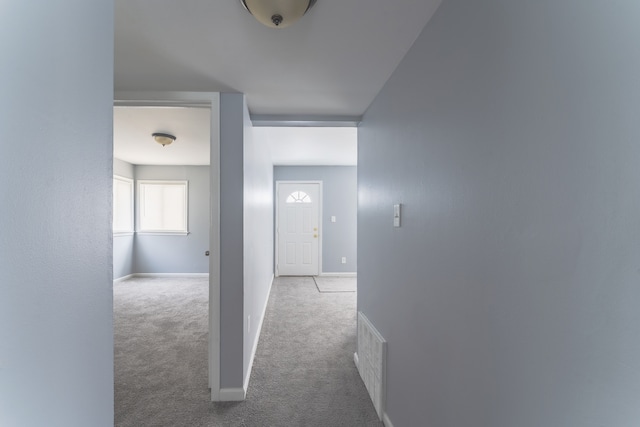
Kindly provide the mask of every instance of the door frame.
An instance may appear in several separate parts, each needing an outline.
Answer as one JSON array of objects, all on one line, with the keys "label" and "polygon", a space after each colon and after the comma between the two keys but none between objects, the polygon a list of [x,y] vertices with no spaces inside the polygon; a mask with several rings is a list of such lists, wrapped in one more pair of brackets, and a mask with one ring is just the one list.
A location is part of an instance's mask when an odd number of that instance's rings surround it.
[{"label": "door frame", "polygon": [[210,122],[210,190],[209,283],[209,308],[208,383],[211,390],[211,401],[220,401],[220,329],[221,325],[220,312],[220,171],[220,92],[193,92],[115,91],[114,96],[114,106],[174,106],[210,108],[211,117]]},{"label": "door frame", "polygon": [[275,199],[275,211],[274,238],[275,242],[274,267],[275,276],[279,277],[278,265],[279,263],[279,232],[278,228],[279,224],[279,198],[280,184],[319,184],[318,219],[318,275],[322,275],[322,252],[323,230],[323,181],[319,180],[276,180]]}]

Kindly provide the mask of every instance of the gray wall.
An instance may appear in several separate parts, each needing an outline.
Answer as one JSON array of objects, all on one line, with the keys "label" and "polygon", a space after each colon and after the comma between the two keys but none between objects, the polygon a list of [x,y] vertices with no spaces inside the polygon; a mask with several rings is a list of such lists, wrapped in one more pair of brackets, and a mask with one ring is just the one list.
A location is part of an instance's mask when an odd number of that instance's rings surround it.
[{"label": "gray wall", "polygon": [[0,84],[0,128],[2,132],[2,154],[0,158],[0,190],[2,231],[0,235],[0,426],[112,426],[113,421],[112,239],[111,234],[113,66],[113,1],[83,2],[61,0],[37,4],[17,1],[3,2],[0,30],[0,50],[3,56]]},{"label": "gray wall", "polygon": [[274,226],[272,181],[273,183],[273,168],[268,147],[264,144],[255,143],[253,139],[252,126],[245,100],[243,109],[244,125],[244,322],[244,356],[243,377],[246,383],[250,367],[249,364],[253,348],[259,338],[257,332],[268,298],[274,270],[273,261],[273,232]]},{"label": "gray wall", "polygon": [[[273,202],[271,188],[273,173],[269,154],[265,147],[254,143],[249,115],[244,94],[221,93],[220,98],[220,155],[222,160],[220,167],[220,245],[221,249],[220,270],[220,361],[221,371],[220,384],[222,389],[237,389],[243,387],[244,380],[249,371],[249,363],[253,346],[258,337],[256,333],[267,299],[273,273]],[[251,315],[250,329],[247,321]]]},{"label": "gray wall", "polygon": [[113,160],[113,174],[116,175],[132,179],[134,179],[135,170],[135,166],[128,162],[115,158]]},{"label": "gray wall", "polygon": [[[134,235],[113,235],[113,275],[114,279],[124,277],[134,273]],[[127,178],[134,179],[135,174],[134,165],[119,159],[113,158],[113,174]]]},{"label": "gray wall", "polygon": [[243,355],[244,330],[243,311],[244,304],[243,289],[244,284],[243,255],[243,207],[244,203],[243,182],[244,104],[244,95],[238,94],[220,93],[220,268],[220,388],[239,388],[243,386],[243,372],[244,368]]},{"label": "gray wall", "polygon": [[[323,181],[322,256],[322,272],[357,272],[357,167],[353,166],[275,166],[274,171],[274,180],[310,180]],[[347,258],[347,264],[340,263],[342,256]],[[336,222],[332,223],[330,219],[332,215],[336,217]]]},{"label": "gray wall", "polygon": [[[364,116],[359,132],[358,305],[388,341],[388,414],[395,427],[422,425],[441,427],[637,426],[640,419],[640,309],[639,263],[640,255],[640,166],[640,49],[640,3],[633,1],[600,2],[595,0],[522,2],[507,0],[446,0]],[[404,203],[402,228],[392,229],[392,204]]]},{"label": "gray wall", "polygon": [[[134,273],[209,273],[208,260],[204,254],[209,248],[209,225],[210,221],[209,166],[151,166],[135,165],[135,172],[136,180],[187,180],[189,189],[188,235],[153,235],[136,233],[134,248]],[[137,213],[138,205],[137,196],[135,202]],[[136,193],[138,182],[136,181]]]}]

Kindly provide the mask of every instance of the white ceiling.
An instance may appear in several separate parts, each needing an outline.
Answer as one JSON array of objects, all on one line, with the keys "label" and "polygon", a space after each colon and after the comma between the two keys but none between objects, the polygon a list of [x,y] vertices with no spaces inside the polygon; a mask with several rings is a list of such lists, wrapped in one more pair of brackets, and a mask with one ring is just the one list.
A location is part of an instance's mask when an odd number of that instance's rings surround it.
[{"label": "white ceiling", "polygon": [[[209,151],[210,141],[210,110],[205,108],[159,107],[114,107],[114,157],[138,165],[208,165],[210,161]],[[164,147],[154,141],[151,134],[155,132],[169,133],[177,137],[176,141]]]},{"label": "white ceiling", "polygon": [[375,97],[437,8],[441,0],[321,0],[297,23],[285,29],[271,29],[257,22],[242,6],[239,0],[115,0],[115,89],[119,91],[176,91],[239,92],[246,94],[250,111],[253,115],[318,116],[361,116]]},{"label": "white ceiling", "polygon": [[[115,0],[115,58],[114,81],[116,91],[192,91],[245,93],[252,116],[265,120],[310,120],[321,125],[342,120],[355,122],[366,110],[440,4],[441,0],[321,0],[298,22],[288,28],[274,29],[263,26],[244,9],[239,0]],[[207,109],[116,107],[114,111],[114,156],[134,164],[175,164],[190,165],[209,164],[209,113]],[[275,165],[357,164],[356,128],[271,128],[255,127],[255,142],[269,144]],[[163,148],[151,139],[152,132],[166,132],[176,135],[177,141]]]},{"label": "white ceiling", "polygon": [[357,129],[344,127],[338,128],[326,128],[306,127],[302,128],[282,127],[255,127],[254,132],[254,142],[268,144],[271,150],[273,165],[357,165]]},{"label": "white ceiling", "polygon": [[[138,165],[209,165],[210,110],[203,108],[161,107],[114,107],[114,157]],[[255,127],[252,132],[255,144],[268,144],[273,162],[276,165],[357,165],[357,129],[345,127],[338,128],[294,127]],[[177,137],[175,142],[164,147],[155,142],[151,135],[155,132],[169,133]]]}]

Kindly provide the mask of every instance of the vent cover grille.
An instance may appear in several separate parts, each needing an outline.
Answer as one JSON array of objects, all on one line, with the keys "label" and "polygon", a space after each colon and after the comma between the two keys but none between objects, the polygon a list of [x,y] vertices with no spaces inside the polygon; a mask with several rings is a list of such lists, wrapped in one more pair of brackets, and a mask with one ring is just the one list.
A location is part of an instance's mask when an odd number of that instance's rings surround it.
[{"label": "vent cover grille", "polygon": [[385,399],[385,382],[386,360],[386,342],[381,335],[362,312],[358,312],[358,329],[357,333],[358,349],[355,359],[359,373],[367,389],[379,417],[382,419]]}]

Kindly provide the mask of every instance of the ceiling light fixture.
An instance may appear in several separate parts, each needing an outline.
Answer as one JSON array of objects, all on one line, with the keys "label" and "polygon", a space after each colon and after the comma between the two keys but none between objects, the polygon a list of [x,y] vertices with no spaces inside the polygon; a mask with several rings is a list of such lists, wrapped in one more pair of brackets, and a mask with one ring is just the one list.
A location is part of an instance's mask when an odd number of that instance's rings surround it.
[{"label": "ceiling light fixture", "polygon": [[317,0],[240,0],[243,5],[258,21],[267,26],[273,28],[284,28],[290,26],[304,15],[307,11],[313,7]]},{"label": "ceiling light fixture", "polygon": [[164,147],[164,146],[169,145],[176,140],[176,137],[173,135],[165,133],[153,133],[152,136],[156,142],[160,144]]}]

